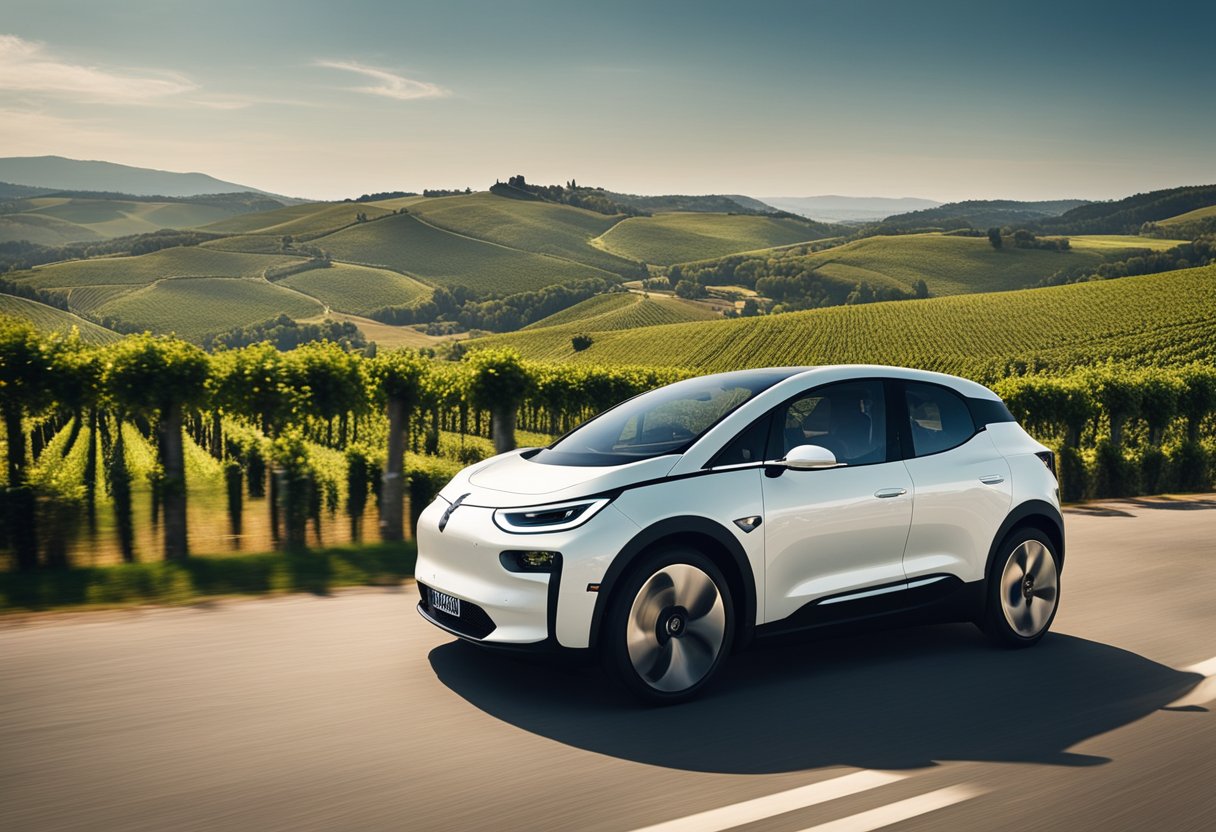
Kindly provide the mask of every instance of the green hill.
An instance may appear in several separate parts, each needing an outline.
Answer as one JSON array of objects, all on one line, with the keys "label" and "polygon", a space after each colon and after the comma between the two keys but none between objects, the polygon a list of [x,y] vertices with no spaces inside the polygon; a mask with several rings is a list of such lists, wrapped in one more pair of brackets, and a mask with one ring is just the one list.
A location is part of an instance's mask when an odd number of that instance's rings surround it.
[{"label": "green hill", "polygon": [[267,269],[303,262],[303,258],[278,255],[267,255],[226,252],[196,246],[170,248],[144,255],[131,257],[109,257],[65,262],[44,266],[17,275],[12,278],[39,288],[58,288],[97,285],[130,284],[146,284],[160,279],[188,276],[261,277]]},{"label": "green hill", "polygon": [[616,276],[600,269],[553,257],[527,252],[449,232],[428,224],[410,214],[399,214],[352,226],[312,241],[339,260],[404,272],[422,279],[446,286],[463,285],[479,293],[508,294],[532,290],[581,278],[598,277],[616,280]]},{"label": "green hill", "polygon": [[608,251],[626,258],[661,265],[713,258],[733,253],[782,246],[831,236],[832,231],[828,226],[810,221],[783,217],[702,213],[665,213],[647,217],[629,218],[617,224],[597,238],[596,244]]},{"label": "green hill", "polygon": [[160,200],[145,198],[100,195],[90,196],[54,194],[9,201],[0,215],[0,242],[24,240],[52,247],[74,242],[88,242],[156,231],[162,229],[183,229],[208,224],[248,212],[252,207],[280,204],[271,200],[246,194],[217,195],[187,199]]},{"label": "green hill", "polygon": [[1087,204],[1068,211],[1056,218],[1042,221],[1037,228],[1048,233],[1073,234],[1137,234],[1145,223],[1158,222],[1198,209],[1216,205],[1216,185],[1175,187],[1174,188],[1133,195],[1117,201]]},{"label": "green hill", "polygon": [[624,275],[636,276],[644,271],[637,262],[616,256],[592,245],[591,241],[623,219],[620,215],[606,215],[561,204],[508,198],[485,192],[475,194],[418,200],[406,209],[429,224],[448,231],[526,251],[569,259],[576,262]]},{"label": "green hill", "polygon": [[276,285],[287,287],[315,298],[331,309],[357,315],[364,314],[387,306],[404,305],[431,294],[431,288],[411,278],[396,272],[354,265],[336,263],[327,268],[310,269],[276,281]]},{"label": "green hill", "polygon": [[878,233],[891,233],[896,231],[937,229],[947,231],[968,228],[985,229],[991,227],[1029,227],[1040,221],[1059,216],[1072,209],[1088,204],[1084,199],[1043,201],[987,200],[971,200],[949,203],[930,208],[889,216],[877,224],[874,230]]},{"label": "green hill", "polygon": [[1168,273],[1001,293],[840,307],[765,317],[651,327],[637,330],[590,332],[595,343],[587,350],[574,353],[566,329],[554,327],[480,339],[474,345],[512,346],[531,359],[582,363],[641,364],[684,367],[707,371],[763,366],[858,362],[902,365],[982,376],[1004,361],[1039,360],[1059,367],[1091,363],[1109,358],[1165,365],[1195,360],[1216,361],[1216,265]]},{"label": "green hill", "polygon": [[282,314],[298,319],[319,316],[325,311],[322,304],[297,292],[262,280],[218,277],[164,279],[118,297],[96,308],[98,316],[115,318],[132,325],[158,332],[172,332],[184,338],[197,340],[205,335],[262,322]]},{"label": "green hill", "polygon": [[290,206],[274,210],[228,218],[203,226],[201,230],[217,233],[271,235],[279,237],[290,235],[302,239],[309,239],[326,234],[356,223],[358,213],[363,213],[370,219],[392,214],[392,210],[381,207],[373,203],[343,203],[308,203]]},{"label": "green hill", "polygon": [[583,331],[608,331],[683,322],[721,319],[721,315],[704,305],[683,299],[658,295],[646,296],[635,293],[611,293],[593,297],[530,325],[525,331],[554,328],[569,329],[571,336]]},{"label": "green hill", "polygon": [[1012,290],[1032,286],[1061,269],[1098,264],[1110,256],[1140,248],[1168,248],[1179,241],[1127,236],[1096,236],[1072,238],[1070,251],[1016,248],[1010,244],[996,251],[985,238],[932,233],[869,237],[817,252],[804,253],[803,247],[682,264],[671,272],[673,279],[689,275],[705,285],[732,284],[754,286],[757,278],[775,274],[790,275],[812,270],[825,277],[849,285],[865,282],[876,288],[889,288],[910,291],[917,280],[924,280],[932,296]]},{"label": "green hill", "polygon": [[117,333],[92,323],[76,315],[39,302],[11,295],[0,293],[0,315],[9,315],[26,319],[42,330],[52,332],[68,333],[74,328],[78,331],[82,339],[90,343],[101,344],[112,342],[120,337]]}]

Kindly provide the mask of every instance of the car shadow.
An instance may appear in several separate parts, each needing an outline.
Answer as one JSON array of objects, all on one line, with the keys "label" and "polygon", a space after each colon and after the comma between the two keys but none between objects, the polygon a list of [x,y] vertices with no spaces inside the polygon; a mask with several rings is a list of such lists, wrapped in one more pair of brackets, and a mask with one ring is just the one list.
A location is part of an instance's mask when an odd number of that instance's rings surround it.
[{"label": "car shadow", "polygon": [[703,697],[678,707],[649,708],[638,705],[594,668],[570,668],[524,661],[455,641],[433,649],[428,658],[440,681],[475,707],[523,730],[583,749],[641,763],[684,770],[729,773],[774,773],[837,765],[884,769],[917,768],[948,760],[1031,762],[1065,765],[1099,765],[1109,760],[1068,752],[1075,744],[1142,718],[1176,700],[1201,679],[1114,647],[1065,635],[1050,634],[1034,650],[1010,651],[992,648],[972,626],[960,625],[919,628],[836,640],[755,649],[733,657],[718,684]]}]

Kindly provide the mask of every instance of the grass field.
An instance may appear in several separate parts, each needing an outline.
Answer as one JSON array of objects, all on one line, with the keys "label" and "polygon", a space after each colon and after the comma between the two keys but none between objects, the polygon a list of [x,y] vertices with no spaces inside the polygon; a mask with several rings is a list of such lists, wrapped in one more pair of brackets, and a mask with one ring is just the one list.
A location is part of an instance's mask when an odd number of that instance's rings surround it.
[{"label": "grass field", "polygon": [[329,308],[347,313],[362,314],[387,306],[407,304],[414,300],[431,295],[431,288],[411,278],[396,272],[354,265],[336,263],[327,268],[311,269],[275,282],[318,299]]},{"label": "grass field", "polygon": [[521,251],[447,232],[420,221],[412,215],[397,215],[351,227],[313,241],[336,259],[404,272],[441,285],[464,285],[477,291],[507,294],[538,289],[554,284],[587,277],[615,278],[609,272],[564,260]]},{"label": "grass field", "polygon": [[357,213],[364,212],[370,219],[391,214],[392,210],[370,203],[344,203],[307,203],[264,212],[245,214],[229,218],[203,226],[202,230],[218,233],[283,236],[287,234],[304,240],[325,234],[355,223]]},{"label": "grass field", "polygon": [[1148,249],[1156,251],[1165,250],[1188,241],[1177,239],[1162,239],[1129,235],[1080,235],[1068,237],[1072,250],[1093,251],[1105,254],[1138,249]]},{"label": "grass field", "polygon": [[648,297],[634,293],[612,293],[593,297],[530,325],[527,330],[558,327],[570,330],[570,336],[585,331],[606,331],[684,322],[720,319],[720,315],[702,304],[678,298],[658,295]]},{"label": "grass field", "polygon": [[306,318],[323,314],[323,304],[289,289],[256,279],[222,278],[204,278],[163,280],[122,296],[99,307],[97,313],[158,332],[174,332],[183,338],[198,339],[205,335],[264,321],[282,314],[295,318]]},{"label": "grass field", "polygon": [[607,270],[628,273],[638,268],[637,263],[617,256],[592,245],[591,240],[606,231],[622,219],[568,206],[538,201],[513,199],[483,192],[477,194],[425,199],[415,203],[406,210],[430,224],[446,230],[526,251],[560,257]]},{"label": "grass field", "polygon": [[715,258],[734,253],[768,248],[816,239],[824,236],[801,221],[790,219],[759,216],[700,213],[665,213],[647,217],[629,218],[617,224],[596,239],[596,244],[607,251],[629,259],[662,265]]},{"label": "grass field", "polygon": [[10,315],[31,321],[38,329],[50,332],[68,333],[75,327],[83,340],[90,343],[99,344],[109,343],[118,339],[118,334],[90,322],[74,314],[35,301],[0,293],[0,315]]},{"label": "grass field", "polygon": [[757,318],[661,326],[629,331],[591,332],[595,343],[588,349],[575,354],[564,326],[479,339],[475,344],[516,347],[526,358],[579,363],[642,364],[721,370],[760,366],[835,363],[885,363],[980,375],[996,361],[1039,358],[1060,367],[1088,364],[1110,358],[1138,363],[1170,364],[1193,360],[1216,360],[1216,265],[1174,272],[1038,289],[833,308]]},{"label": "grass field", "polygon": [[59,288],[106,284],[146,284],[160,279],[186,276],[259,277],[269,268],[301,262],[301,258],[278,255],[264,255],[227,252],[195,246],[171,248],[136,257],[109,257],[65,262],[46,266],[16,275],[12,278],[40,288]]},{"label": "grass field", "polygon": [[1193,221],[1216,217],[1216,205],[1212,205],[1190,211],[1164,220],[1160,220],[1157,224],[1166,226],[1179,225]]}]

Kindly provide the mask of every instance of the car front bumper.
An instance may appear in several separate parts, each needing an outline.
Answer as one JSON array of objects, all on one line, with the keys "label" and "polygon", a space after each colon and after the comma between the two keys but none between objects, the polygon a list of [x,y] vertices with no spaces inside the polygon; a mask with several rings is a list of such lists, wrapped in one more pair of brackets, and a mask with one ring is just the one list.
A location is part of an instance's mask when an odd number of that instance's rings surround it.
[{"label": "car front bumper", "polygon": [[[415,572],[420,591],[419,613],[431,623],[463,639],[491,646],[581,648],[590,647],[590,630],[598,596],[595,590],[616,554],[639,528],[610,504],[579,528],[553,533],[519,534],[502,531],[492,520],[493,508],[463,504],[450,514],[442,532],[438,523],[450,505],[439,497],[420,515],[417,534],[418,554]],[[550,573],[509,571],[499,559],[502,552],[512,550],[559,551],[561,564]],[[457,618],[431,605],[428,592],[432,589],[461,600],[461,616]]]}]

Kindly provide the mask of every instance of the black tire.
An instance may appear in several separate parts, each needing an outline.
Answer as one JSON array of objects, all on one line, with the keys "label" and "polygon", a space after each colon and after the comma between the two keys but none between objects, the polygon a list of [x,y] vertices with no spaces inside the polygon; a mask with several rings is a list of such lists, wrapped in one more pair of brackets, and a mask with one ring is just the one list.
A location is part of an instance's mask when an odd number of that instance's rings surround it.
[{"label": "black tire", "polygon": [[696,549],[682,546],[662,549],[643,556],[614,591],[606,619],[601,645],[606,670],[640,700],[652,704],[677,704],[697,696],[714,680],[731,650],[736,620],[729,584],[713,561]]},{"label": "black tire", "polygon": [[1049,537],[1035,528],[1016,529],[1007,536],[998,549],[987,579],[985,615],[980,627],[994,643],[1007,648],[1025,648],[1037,644],[1049,630],[1059,607],[1060,591],[1060,568],[1059,557]]}]

